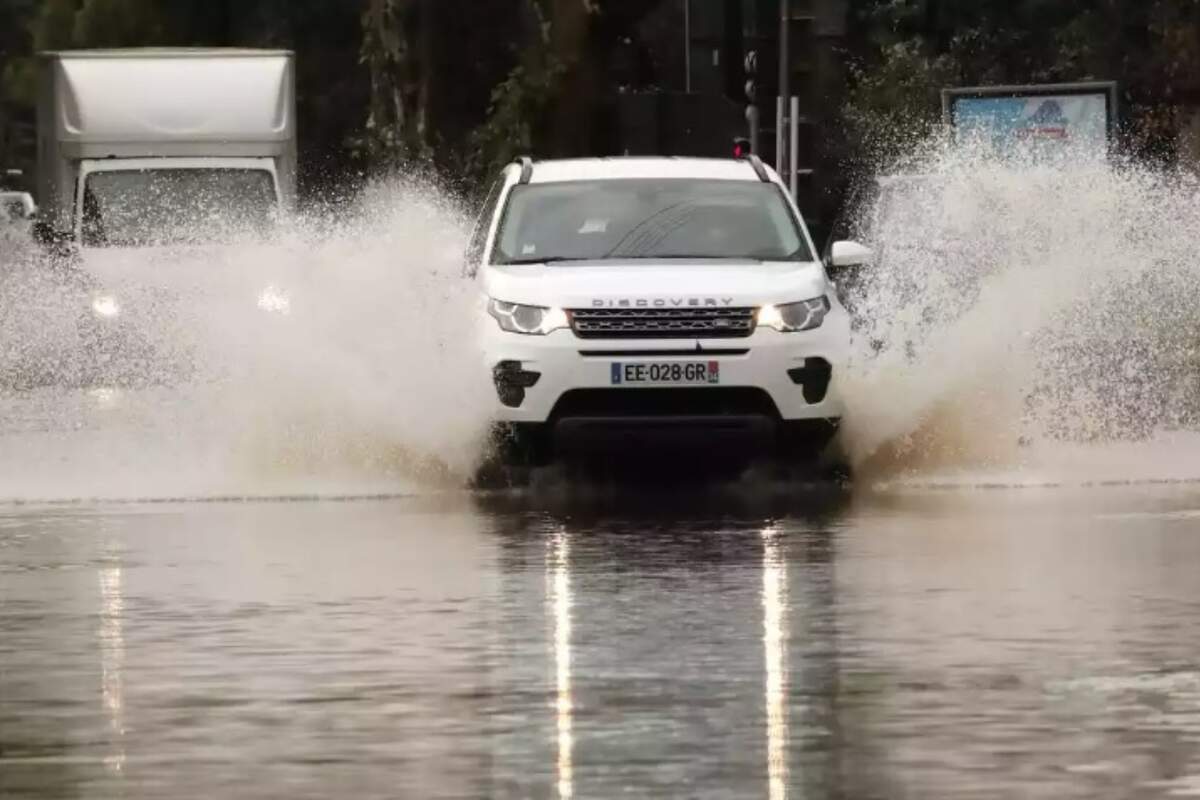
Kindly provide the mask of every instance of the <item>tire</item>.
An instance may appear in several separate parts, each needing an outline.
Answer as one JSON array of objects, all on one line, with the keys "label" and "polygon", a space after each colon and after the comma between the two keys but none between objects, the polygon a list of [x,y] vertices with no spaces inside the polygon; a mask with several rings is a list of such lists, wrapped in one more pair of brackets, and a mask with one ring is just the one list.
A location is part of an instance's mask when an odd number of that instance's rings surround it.
[{"label": "tire", "polygon": [[536,423],[501,423],[493,425],[491,438],[493,450],[503,465],[535,468],[549,465],[553,459],[550,431],[547,425]]},{"label": "tire", "polygon": [[838,436],[841,422],[840,418],[784,422],[781,431],[777,459],[794,476],[826,482],[843,483],[850,481],[851,468]]},{"label": "tire", "polygon": [[547,466],[552,460],[551,440],[547,426],[539,424],[513,423],[494,423],[490,430],[485,452],[470,483],[471,488],[483,490],[521,488],[530,486],[533,470]]}]

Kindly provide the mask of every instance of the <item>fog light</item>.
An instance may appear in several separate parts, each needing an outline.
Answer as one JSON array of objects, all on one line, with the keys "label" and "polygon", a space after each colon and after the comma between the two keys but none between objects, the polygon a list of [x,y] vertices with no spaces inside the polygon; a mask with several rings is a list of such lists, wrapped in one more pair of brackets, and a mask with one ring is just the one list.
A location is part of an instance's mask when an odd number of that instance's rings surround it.
[{"label": "fog light", "polygon": [[822,358],[807,358],[803,367],[799,367],[788,370],[789,378],[796,384],[801,386],[805,401],[810,404],[820,403],[825,399],[832,376],[832,366],[828,361]]},{"label": "fog light", "polygon": [[493,370],[493,377],[499,400],[505,406],[515,408],[520,406],[524,401],[527,389],[536,385],[542,374],[523,369],[521,362],[515,361],[501,361]]}]

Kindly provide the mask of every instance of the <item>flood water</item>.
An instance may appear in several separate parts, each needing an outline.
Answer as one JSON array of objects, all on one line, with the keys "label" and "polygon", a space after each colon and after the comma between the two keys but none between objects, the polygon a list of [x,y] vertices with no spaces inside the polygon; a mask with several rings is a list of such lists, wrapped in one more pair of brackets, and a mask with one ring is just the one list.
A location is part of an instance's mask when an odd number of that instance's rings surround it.
[{"label": "flood water", "polygon": [[449,493],[376,501],[8,506],[0,512],[0,796],[17,798],[209,796],[288,797],[947,797],[1160,798],[1200,794],[1200,489],[1191,484],[1076,488],[662,491],[559,492],[551,496]]}]

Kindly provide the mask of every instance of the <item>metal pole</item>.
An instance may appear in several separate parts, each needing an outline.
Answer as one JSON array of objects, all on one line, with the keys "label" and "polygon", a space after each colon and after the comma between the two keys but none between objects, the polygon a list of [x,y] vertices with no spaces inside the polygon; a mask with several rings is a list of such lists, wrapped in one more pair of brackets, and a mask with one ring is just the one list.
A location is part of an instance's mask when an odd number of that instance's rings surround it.
[{"label": "metal pole", "polygon": [[757,105],[752,105],[747,108],[746,115],[748,124],[751,153],[759,154],[760,132],[760,111]]},{"label": "metal pole", "polygon": [[790,38],[790,0],[780,0],[781,14],[780,18],[779,51],[779,95],[785,98],[789,96],[790,62],[789,42]]},{"label": "metal pole", "polygon": [[784,175],[785,151],[785,134],[784,130],[785,118],[784,107],[785,109],[784,98],[781,96],[776,98],[776,118],[777,122],[775,132],[776,171],[782,176]]},{"label": "metal pole", "polygon": [[798,183],[798,172],[799,138],[798,134],[799,126],[799,96],[792,96],[790,100],[790,113],[789,117],[790,129],[789,188],[794,199],[797,195]]},{"label": "metal pole", "polygon": [[780,0],[780,21],[779,44],[779,95],[777,103],[776,129],[777,155],[777,171],[786,181],[786,170],[794,165],[789,165],[785,150],[784,131],[787,125],[786,106],[790,91],[790,52],[789,48],[790,32],[790,0]]},{"label": "metal pole", "polygon": [[691,94],[691,49],[690,26],[690,4],[691,0],[682,0],[683,4],[685,43],[684,53],[685,61],[685,92]]}]

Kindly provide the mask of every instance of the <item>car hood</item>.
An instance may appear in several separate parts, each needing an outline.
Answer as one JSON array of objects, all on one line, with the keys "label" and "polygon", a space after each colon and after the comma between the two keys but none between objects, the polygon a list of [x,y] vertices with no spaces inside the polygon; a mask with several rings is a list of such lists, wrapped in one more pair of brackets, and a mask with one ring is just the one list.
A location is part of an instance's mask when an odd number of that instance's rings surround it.
[{"label": "car hood", "polygon": [[682,307],[691,306],[750,307],[809,299],[826,294],[830,287],[823,268],[818,262],[719,261],[638,261],[626,263],[573,262],[569,264],[502,266],[488,266],[484,279],[485,291],[494,299],[537,306],[571,308],[614,307]]}]

